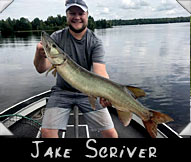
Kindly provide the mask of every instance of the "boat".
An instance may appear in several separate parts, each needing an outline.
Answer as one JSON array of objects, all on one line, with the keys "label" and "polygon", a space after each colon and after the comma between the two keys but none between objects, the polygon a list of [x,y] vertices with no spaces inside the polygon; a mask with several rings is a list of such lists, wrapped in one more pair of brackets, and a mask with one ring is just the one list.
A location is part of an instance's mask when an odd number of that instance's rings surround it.
[{"label": "boat", "polygon": [[[41,138],[41,124],[47,102],[49,97],[51,93],[51,90],[49,90],[29,98],[10,107],[1,112],[0,113],[0,136],[7,136],[23,138]],[[86,124],[82,114],[79,110],[77,106],[74,106],[73,110],[70,115],[69,121],[67,126],[67,130],[59,130],[59,137],[62,138],[101,138],[100,132],[93,132],[89,131],[88,125]],[[124,127],[117,117],[117,113],[115,109],[111,107],[107,107],[110,113],[116,129],[120,138],[151,138],[144,126],[140,118],[134,115],[128,127]],[[166,124],[159,124],[157,131],[157,138],[183,138],[181,136]]]}]

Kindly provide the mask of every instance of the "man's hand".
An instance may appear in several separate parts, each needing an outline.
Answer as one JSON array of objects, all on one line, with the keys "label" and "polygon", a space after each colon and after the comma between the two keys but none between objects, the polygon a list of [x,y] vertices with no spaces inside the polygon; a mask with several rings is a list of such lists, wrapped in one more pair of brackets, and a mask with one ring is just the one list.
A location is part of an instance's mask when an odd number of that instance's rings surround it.
[{"label": "man's hand", "polygon": [[44,49],[42,45],[42,42],[39,42],[37,45],[37,51],[40,56],[46,58],[46,55]]},{"label": "man's hand", "polygon": [[42,42],[40,42],[37,44],[34,60],[34,64],[36,69],[39,73],[43,73],[49,69],[50,69],[52,65],[51,64],[47,58],[43,47],[42,44]]},{"label": "man's hand", "polygon": [[108,106],[112,106],[112,105],[109,101],[104,98],[101,97],[100,99],[100,103],[104,108]]}]

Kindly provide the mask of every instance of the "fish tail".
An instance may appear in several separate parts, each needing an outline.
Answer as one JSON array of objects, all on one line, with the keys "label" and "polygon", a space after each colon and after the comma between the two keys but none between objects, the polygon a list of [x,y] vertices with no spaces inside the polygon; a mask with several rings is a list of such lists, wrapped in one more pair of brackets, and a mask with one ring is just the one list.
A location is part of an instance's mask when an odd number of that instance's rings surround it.
[{"label": "fish tail", "polygon": [[173,121],[173,119],[167,115],[166,114],[151,110],[148,111],[152,113],[152,114],[149,120],[145,121],[142,122],[144,123],[146,130],[147,128],[148,133],[150,134],[152,138],[156,138],[157,134],[157,125],[162,123],[166,123],[172,121]]}]

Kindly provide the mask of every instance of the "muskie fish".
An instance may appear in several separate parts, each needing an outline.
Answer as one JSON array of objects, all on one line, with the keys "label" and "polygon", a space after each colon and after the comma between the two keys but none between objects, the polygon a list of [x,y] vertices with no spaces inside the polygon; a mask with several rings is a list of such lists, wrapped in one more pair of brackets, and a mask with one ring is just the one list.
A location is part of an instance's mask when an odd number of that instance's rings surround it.
[{"label": "muskie fish", "polygon": [[125,86],[114,82],[108,79],[91,72],[80,66],[75,62],[60,48],[58,46],[50,36],[46,32],[42,32],[41,41],[47,57],[50,62],[51,62],[53,66],[51,69],[55,69],[65,81],[69,83],[73,87],[77,89],[83,93],[88,95],[90,103],[93,109],[95,109],[95,102],[98,97],[102,97],[106,99],[116,108],[119,118],[125,127],[128,125],[132,117],[132,112],[141,118],[149,134],[154,138],[157,136],[157,125],[163,123],[169,122],[174,120],[167,115],[147,108],[137,101],[136,98],[141,97],[146,95],[143,90],[139,88],[131,86]]}]

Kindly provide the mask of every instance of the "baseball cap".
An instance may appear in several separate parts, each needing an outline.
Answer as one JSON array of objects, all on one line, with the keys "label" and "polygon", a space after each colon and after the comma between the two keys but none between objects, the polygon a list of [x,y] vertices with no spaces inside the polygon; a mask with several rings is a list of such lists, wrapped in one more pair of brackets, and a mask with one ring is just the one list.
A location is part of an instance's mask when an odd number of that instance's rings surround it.
[{"label": "baseball cap", "polygon": [[66,0],[65,7],[66,5],[66,12],[70,7],[75,6],[79,7],[85,12],[87,12],[88,8],[84,0]]}]

